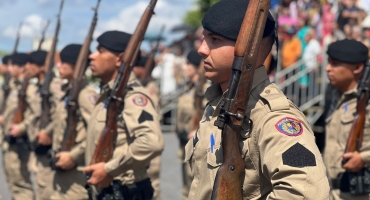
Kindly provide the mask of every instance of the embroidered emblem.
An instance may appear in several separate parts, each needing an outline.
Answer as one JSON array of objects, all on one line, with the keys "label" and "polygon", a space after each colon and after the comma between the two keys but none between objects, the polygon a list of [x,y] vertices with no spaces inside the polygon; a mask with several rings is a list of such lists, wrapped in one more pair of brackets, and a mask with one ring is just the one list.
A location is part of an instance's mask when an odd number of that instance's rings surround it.
[{"label": "embroidered emblem", "polygon": [[286,135],[291,136],[298,136],[302,134],[303,130],[303,128],[301,122],[293,118],[286,117],[278,121],[275,125],[276,129],[280,132]]},{"label": "embroidered emblem", "polygon": [[148,100],[145,96],[141,95],[136,95],[133,99],[133,103],[138,106],[142,106],[143,107],[147,105],[148,101]]},{"label": "embroidered emblem", "polygon": [[344,106],[344,112],[345,114],[348,110],[348,103],[345,103]]},{"label": "embroidered emblem", "polygon": [[214,153],[215,139],[214,135],[215,134],[211,133],[210,138],[210,149],[211,153]]},{"label": "embroidered emblem", "polygon": [[88,101],[91,103],[95,105],[96,103],[96,97],[93,95],[92,95],[88,97]]}]

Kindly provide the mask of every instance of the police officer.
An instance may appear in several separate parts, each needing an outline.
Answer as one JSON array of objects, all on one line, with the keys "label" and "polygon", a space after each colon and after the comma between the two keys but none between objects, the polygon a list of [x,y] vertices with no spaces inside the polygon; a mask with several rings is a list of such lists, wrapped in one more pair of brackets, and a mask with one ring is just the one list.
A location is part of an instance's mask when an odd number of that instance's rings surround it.
[{"label": "police officer", "polygon": [[[292,102],[288,100],[276,85],[270,83],[266,70],[263,64],[270,51],[274,41],[275,22],[271,15],[267,19],[257,60],[257,65],[251,85],[250,97],[246,113],[249,120],[244,120],[243,128],[239,143],[242,158],[245,164],[245,175],[242,189],[243,199],[327,199],[329,195],[329,186],[322,158],[316,145],[314,136],[305,117]],[[212,6],[205,15],[202,21],[204,39],[198,51],[204,58],[205,77],[215,83],[204,93],[208,103],[196,134],[187,144],[185,149],[186,153],[185,160],[190,162],[194,178],[192,182],[189,194],[189,199],[210,199],[216,174],[218,169],[227,155],[222,155],[221,132],[214,124],[218,116],[222,100],[227,92],[229,80],[232,72],[231,68],[234,56],[234,49],[237,37],[249,2],[244,0],[229,0],[227,1],[220,1]]]},{"label": "police officer", "polygon": [[81,49],[82,45],[76,44],[70,44],[63,48],[60,54],[61,61],[58,65],[59,74],[61,79],[65,79],[68,81],[59,90],[55,95],[56,104],[56,108],[52,116],[54,123],[52,148],[54,152],[59,152],[54,156],[58,161],[54,164],[58,169],[55,171],[53,183],[53,192],[50,199],[88,199],[88,195],[86,189],[85,190],[86,181],[82,166],[84,166],[84,156],[86,144],[86,137],[87,123],[89,120],[97,98],[97,94],[93,86],[88,84],[88,80],[84,77],[81,91],[78,96],[78,111],[76,112],[78,121],[76,129],[77,133],[77,137],[75,139],[75,144],[70,151],[60,151],[64,140],[64,136],[67,126],[67,103],[71,90],[74,72],[79,53]]},{"label": "police officer", "polygon": [[[331,97],[332,101],[328,116],[326,120],[326,143],[324,153],[324,159],[331,188],[330,197],[334,200],[338,200],[342,199],[351,200],[369,199],[369,194],[364,195],[352,196],[348,191],[340,191],[341,178],[341,174],[346,171],[353,172],[357,172],[370,165],[370,122],[366,118],[363,133],[363,139],[362,146],[359,153],[344,153],[346,145],[352,125],[352,123],[355,119],[354,113],[356,112],[357,100],[357,84],[361,77],[364,67],[364,65],[368,58],[368,49],[364,44],[355,40],[350,40],[347,39],[335,42],[329,45],[327,52],[328,57],[328,63],[326,67],[327,75],[331,85],[334,87]],[[348,160],[346,164],[342,165],[342,159]],[[368,105],[366,111],[370,109]],[[368,112],[366,112],[369,117]]]},{"label": "police officer", "polygon": [[[155,106],[155,103],[147,92],[138,81],[133,73],[131,73],[127,87],[127,93],[124,99],[123,109],[118,117],[117,127],[117,136],[113,156],[107,163],[102,162],[91,165],[85,168],[85,173],[91,174],[91,178],[86,182],[99,188],[106,188],[110,186],[113,180],[121,185],[120,191],[125,191],[129,195],[128,199],[133,198],[133,195],[139,195],[143,199],[151,199],[153,194],[153,189],[147,174],[147,168],[151,159],[162,153],[164,143],[160,128],[159,119]],[[99,45],[96,51],[90,55],[90,67],[92,71],[92,75],[101,79],[103,86],[101,92],[101,96],[98,100],[88,123],[88,134],[86,146],[85,161],[86,165],[90,163],[95,149],[96,144],[105,125],[106,118],[108,114],[103,102],[111,90],[121,64],[121,57],[132,35],[123,32],[115,31],[109,31],[104,33],[97,38]]]},{"label": "police officer", "polygon": [[[145,67],[148,61],[149,57],[145,56],[141,56],[138,61],[136,65],[133,69],[133,71],[138,79],[141,80],[142,85],[147,89],[148,93],[155,103],[156,104],[157,112],[159,116],[161,115],[160,106],[159,88],[155,80],[150,77],[149,76],[149,80],[145,80],[147,79],[146,74],[147,73]],[[161,157],[159,154],[158,156],[152,159],[150,163],[149,167],[147,171],[149,177],[152,183],[152,187],[154,188],[154,199],[156,200],[160,200],[161,198],[160,181],[161,161]],[[152,60],[152,65],[155,65],[154,60]]]},{"label": "police officer", "polygon": [[27,148],[24,148],[28,141],[27,140],[26,126],[30,121],[29,111],[27,111],[23,114],[25,119],[21,127],[16,130],[11,128],[12,121],[16,110],[18,106],[18,93],[21,88],[24,77],[25,66],[30,61],[30,56],[24,53],[16,53],[11,56],[11,64],[8,68],[11,76],[10,85],[11,90],[9,96],[6,101],[6,107],[2,116],[3,118],[4,141],[2,145],[3,149],[5,175],[6,175],[8,184],[14,200],[22,200],[32,198],[34,195],[30,178],[30,172],[28,168],[29,157],[30,153]]},{"label": "police officer", "polygon": [[[187,62],[182,68],[184,78],[188,81],[187,84],[187,92],[178,98],[177,115],[176,131],[179,139],[179,159],[183,161],[185,157],[184,149],[189,137],[189,133],[193,127],[192,126],[192,119],[194,115],[194,99],[196,87],[195,86],[199,78],[199,68],[202,58],[197,52],[196,50],[193,50],[188,53],[187,58]],[[187,199],[192,179],[192,176],[189,164],[182,162],[182,176],[183,180],[182,197],[185,200]]]},{"label": "police officer", "polygon": [[[30,162],[31,171],[33,171],[35,177],[36,195],[36,200],[45,200],[49,199],[52,191],[52,182],[54,174],[50,167],[48,151],[51,146],[51,136],[44,134],[39,134],[41,111],[42,113],[41,104],[41,98],[40,93],[42,85],[45,80],[45,76],[46,68],[45,63],[47,52],[42,50],[38,50],[30,53],[30,60],[26,66],[26,74],[29,78],[35,80],[30,82],[27,88],[27,99],[28,105],[26,109],[24,122],[17,124],[13,124],[13,131],[18,131],[24,128],[27,132],[31,145],[32,155]],[[50,124],[45,130],[50,130],[52,126]],[[33,145],[33,141],[37,141],[37,145]]]}]

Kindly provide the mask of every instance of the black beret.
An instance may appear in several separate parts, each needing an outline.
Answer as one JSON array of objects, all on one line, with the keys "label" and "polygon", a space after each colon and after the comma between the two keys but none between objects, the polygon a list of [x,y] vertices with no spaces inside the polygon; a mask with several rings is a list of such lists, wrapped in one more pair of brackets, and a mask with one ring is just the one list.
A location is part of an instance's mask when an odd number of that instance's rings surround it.
[{"label": "black beret", "polygon": [[327,54],[332,58],[346,63],[364,63],[368,58],[368,48],[362,43],[358,41],[354,40],[344,39],[330,44],[327,50]]},{"label": "black beret", "polygon": [[10,58],[10,55],[5,55],[2,59],[2,63],[5,64],[7,64]]},{"label": "black beret", "polygon": [[141,56],[141,57],[138,61],[136,65],[136,67],[145,67],[146,63],[148,59],[148,57],[146,56]]},{"label": "black beret", "polygon": [[202,58],[198,53],[196,50],[193,50],[189,52],[187,56],[187,60],[197,68],[198,68],[202,59]]},{"label": "black beret", "polygon": [[31,53],[30,54],[30,60],[29,62],[37,65],[42,66],[45,64],[46,56],[47,56],[47,52],[43,50],[37,50],[39,51],[35,51]]},{"label": "black beret", "polygon": [[21,66],[26,65],[29,61],[30,63],[30,56],[28,54],[22,53],[18,53],[11,55],[11,58],[10,58],[12,62],[12,64]]},{"label": "black beret", "polygon": [[108,31],[104,33],[97,38],[97,41],[99,44],[101,46],[108,49],[109,50],[120,53],[125,51],[127,45],[131,37],[131,34],[119,31]]},{"label": "black beret", "polygon": [[[210,8],[204,16],[202,22],[203,28],[216,34],[229,39],[236,41],[247,9],[248,8],[249,0],[222,0],[210,7]],[[271,36],[275,31],[275,21],[270,12],[269,12],[264,31],[263,37]]]},{"label": "black beret", "polygon": [[[60,53],[60,57],[62,62],[64,62],[72,64],[76,64],[80,51],[82,47],[82,45],[78,44],[70,44],[65,47],[64,47]],[[89,55],[91,53],[90,49],[89,51]]]}]

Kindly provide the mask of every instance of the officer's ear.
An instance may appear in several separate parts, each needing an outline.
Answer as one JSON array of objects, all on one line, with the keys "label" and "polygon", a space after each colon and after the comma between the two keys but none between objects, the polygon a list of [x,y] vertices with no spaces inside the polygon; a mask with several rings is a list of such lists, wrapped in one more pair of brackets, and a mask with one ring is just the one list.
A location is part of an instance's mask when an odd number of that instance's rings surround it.
[{"label": "officer's ear", "polygon": [[124,57],[124,52],[120,53],[116,58],[116,67],[119,68],[122,63],[123,55]]},{"label": "officer's ear", "polygon": [[353,71],[353,72],[355,75],[359,75],[359,77],[362,73],[364,68],[364,63],[359,63],[361,64],[356,65],[356,67]]}]

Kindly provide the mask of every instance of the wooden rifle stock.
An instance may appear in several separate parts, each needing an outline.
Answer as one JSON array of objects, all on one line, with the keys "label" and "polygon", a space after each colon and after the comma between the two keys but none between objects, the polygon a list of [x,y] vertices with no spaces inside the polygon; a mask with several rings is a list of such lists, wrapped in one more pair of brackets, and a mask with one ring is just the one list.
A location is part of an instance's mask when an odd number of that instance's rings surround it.
[{"label": "wooden rifle stock", "polygon": [[37,49],[37,50],[41,50],[42,45],[45,39],[45,34],[48,27],[50,23],[50,20],[47,20],[47,22],[44,28],[43,27],[42,35],[40,40],[39,45]]},{"label": "wooden rifle stock", "polygon": [[26,94],[27,88],[29,84],[29,78],[25,77],[23,81],[21,89],[19,90],[18,97],[18,106],[16,110],[14,111],[14,115],[12,121],[13,124],[18,124],[22,122],[24,118],[24,114],[26,107],[27,104],[26,99]]},{"label": "wooden rifle stock", "polygon": [[199,77],[195,90],[194,99],[194,113],[192,121],[192,126],[191,130],[197,130],[199,127],[199,123],[202,117],[203,113],[202,104],[204,97],[204,90],[203,92],[204,85],[206,81],[205,72],[203,65],[203,58],[200,63],[198,71]]},{"label": "wooden rifle stock", "polygon": [[257,58],[269,10],[270,0],[250,0],[236,43],[234,53],[235,57],[232,66],[232,75],[228,87],[228,92],[227,97],[223,100],[218,118],[215,122],[215,126],[222,130],[222,134],[223,162],[217,172],[212,193],[212,199],[221,200],[239,200],[243,199],[243,194],[242,187],[244,179],[245,169],[245,164],[242,158],[239,145],[240,135],[246,112],[252,83],[256,66]]},{"label": "wooden rifle stock", "polygon": [[[370,70],[370,59],[369,59],[366,64],[363,72],[362,77],[358,85],[357,100],[355,119],[352,124],[352,125],[344,153],[353,152],[358,151],[359,153],[362,144],[363,136],[363,131],[365,123],[366,115],[366,108],[368,104],[368,102],[370,98],[370,76],[369,78]],[[343,160],[342,162],[343,166],[347,161],[348,160]]]},{"label": "wooden rifle stock", "polygon": [[112,90],[110,94],[104,103],[107,108],[106,121],[106,125],[103,130],[101,134],[97,144],[90,164],[93,164],[101,162],[108,162],[112,158],[114,149],[114,142],[116,138],[117,134],[117,118],[123,105],[124,98],[126,94],[126,88],[128,81],[132,68],[131,63],[138,45],[143,39],[144,35],[146,31],[154,10],[157,0],[151,0],[150,4],[144,12],[138,25],[127,46],[123,57],[122,64],[118,70],[118,74],[115,80]]},{"label": "wooden rifle stock", "polygon": [[152,78],[151,75],[153,70],[155,66],[154,62],[155,54],[158,50],[161,39],[165,28],[165,25],[162,25],[160,32],[157,39],[156,40],[156,44],[155,48],[151,51],[148,57],[147,63],[146,61],[144,68],[145,69],[145,73],[144,77],[140,81],[145,85],[149,82],[150,82]]},{"label": "wooden rifle stock", "polygon": [[87,80],[84,77],[88,64],[89,50],[92,39],[93,34],[97,23],[98,18],[97,17],[100,0],[98,0],[96,7],[92,10],[94,10],[94,14],[90,28],[88,34],[80,51],[75,67],[73,77],[72,87],[69,94],[68,99],[67,106],[67,125],[65,131],[61,148],[61,151],[70,151],[75,144],[75,140],[78,134],[76,129],[77,127],[78,118],[77,111],[79,107],[78,102],[79,93],[84,88],[83,82]]},{"label": "wooden rifle stock", "polygon": [[50,89],[49,91],[50,84],[54,76],[53,70],[54,64],[54,59],[58,37],[60,29],[60,17],[62,10],[64,2],[64,0],[61,0],[59,11],[57,18],[57,24],[50,51],[48,53],[45,61],[45,65],[47,69],[44,82],[41,87],[41,92],[42,104],[41,102],[42,111],[40,119],[41,123],[40,124],[40,129],[43,129],[49,124],[50,120],[50,112],[51,106],[49,101],[50,95]]}]

